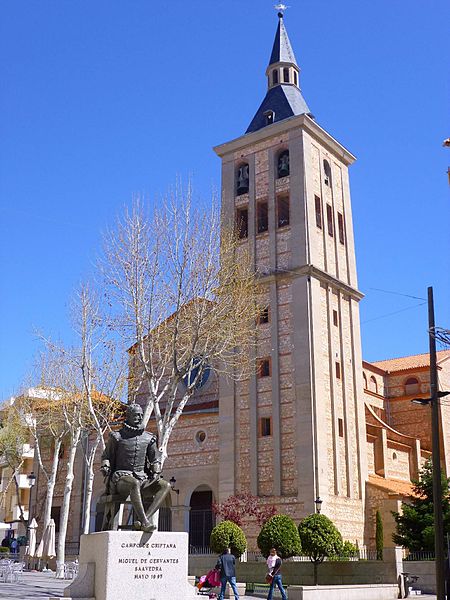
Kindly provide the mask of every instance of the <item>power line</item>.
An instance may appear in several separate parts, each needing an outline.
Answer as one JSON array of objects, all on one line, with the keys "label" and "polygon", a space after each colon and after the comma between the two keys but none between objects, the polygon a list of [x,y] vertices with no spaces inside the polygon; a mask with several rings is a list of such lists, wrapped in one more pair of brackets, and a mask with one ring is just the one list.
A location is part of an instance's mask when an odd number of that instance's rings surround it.
[{"label": "power line", "polygon": [[380,316],[369,319],[362,321],[362,325],[363,324],[374,321],[401,313],[409,310],[417,308],[426,304],[428,302],[426,301],[425,301],[421,303],[413,306],[408,307],[395,311],[381,315]]},{"label": "power line", "polygon": [[414,299],[421,300],[426,302],[426,299],[421,297],[413,296],[415,295],[406,294],[394,291],[386,290],[383,289],[371,287],[367,289],[371,290],[386,293]]}]

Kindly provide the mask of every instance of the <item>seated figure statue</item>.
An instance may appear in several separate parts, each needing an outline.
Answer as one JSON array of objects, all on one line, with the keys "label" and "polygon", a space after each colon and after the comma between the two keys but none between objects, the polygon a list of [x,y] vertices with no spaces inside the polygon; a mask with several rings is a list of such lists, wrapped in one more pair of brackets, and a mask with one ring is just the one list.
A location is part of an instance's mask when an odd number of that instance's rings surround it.
[{"label": "seated figure statue", "polygon": [[170,484],[161,478],[161,456],[156,443],[156,436],[144,429],[142,425],[143,415],[142,408],[137,404],[130,404],[127,409],[126,419],[122,428],[116,432],[111,432],[106,448],[102,455],[101,469],[106,479],[106,493],[120,497],[120,501],[125,501],[129,495],[134,511],[134,529],[150,532],[156,528],[150,521],[151,517],[159,508],[170,490]]}]

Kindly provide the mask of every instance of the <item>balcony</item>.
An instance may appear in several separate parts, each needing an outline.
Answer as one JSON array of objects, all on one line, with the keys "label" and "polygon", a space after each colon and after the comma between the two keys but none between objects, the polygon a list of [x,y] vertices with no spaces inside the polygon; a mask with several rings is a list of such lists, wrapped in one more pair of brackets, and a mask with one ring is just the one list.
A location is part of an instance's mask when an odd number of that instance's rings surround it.
[{"label": "balcony", "polygon": [[33,459],[34,457],[34,447],[31,445],[27,443],[28,444],[23,444],[22,453],[22,458],[25,459]]},{"label": "balcony", "polygon": [[[20,510],[19,506],[14,506],[13,510],[11,511],[12,517],[11,521],[19,521],[21,516]],[[23,506],[23,515],[25,520],[28,520],[28,508],[27,508]]]},{"label": "balcony", "polygon": [[19,489],[30,489],[30,485],[27,474],[22,473],[17,476],[16,477],[18,484]]}]

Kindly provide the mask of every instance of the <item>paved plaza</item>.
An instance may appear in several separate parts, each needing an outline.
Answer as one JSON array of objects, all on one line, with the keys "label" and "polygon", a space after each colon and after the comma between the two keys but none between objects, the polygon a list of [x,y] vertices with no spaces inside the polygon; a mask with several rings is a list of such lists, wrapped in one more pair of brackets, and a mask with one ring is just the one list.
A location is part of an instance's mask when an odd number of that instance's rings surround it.
[{"label": "paved plaza", "polygon": [[[63,596],[64,588],[71,583],[69,581],[59,580],[55,578],[53,574],[33,572],[33,573],[23,573],[23,581],[19,583],[8,583],[0,582],[0,599],[17,600],[27,600],[36,599],[47,600],[51,596]],[[436,596],[432,595],[422,595],[418,597],[427,600],[436,600]],[[241,596],[241,600],[251,600],[262,596]],[[209,597],[200,595],[198,599],[203,598],[207,599]],[[160,600],[169,600],[161,598]]]}]

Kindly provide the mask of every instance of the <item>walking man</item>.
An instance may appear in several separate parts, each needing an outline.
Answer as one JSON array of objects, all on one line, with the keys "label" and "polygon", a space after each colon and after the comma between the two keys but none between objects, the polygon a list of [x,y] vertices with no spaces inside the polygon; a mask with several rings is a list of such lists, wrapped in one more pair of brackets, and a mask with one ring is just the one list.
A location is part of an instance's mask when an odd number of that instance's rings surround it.
[{"label": "walking man", "polygon": [[239,597],[236,585],[235,558],[233,554],[231,554],[231,549],[227,548],[226,550],[219,558],[216,565],[216,569],[220,569],[221,590],[217,600],[223,600],[227,582],[229,583],[234,594],[235,600],[239,600]]}]

